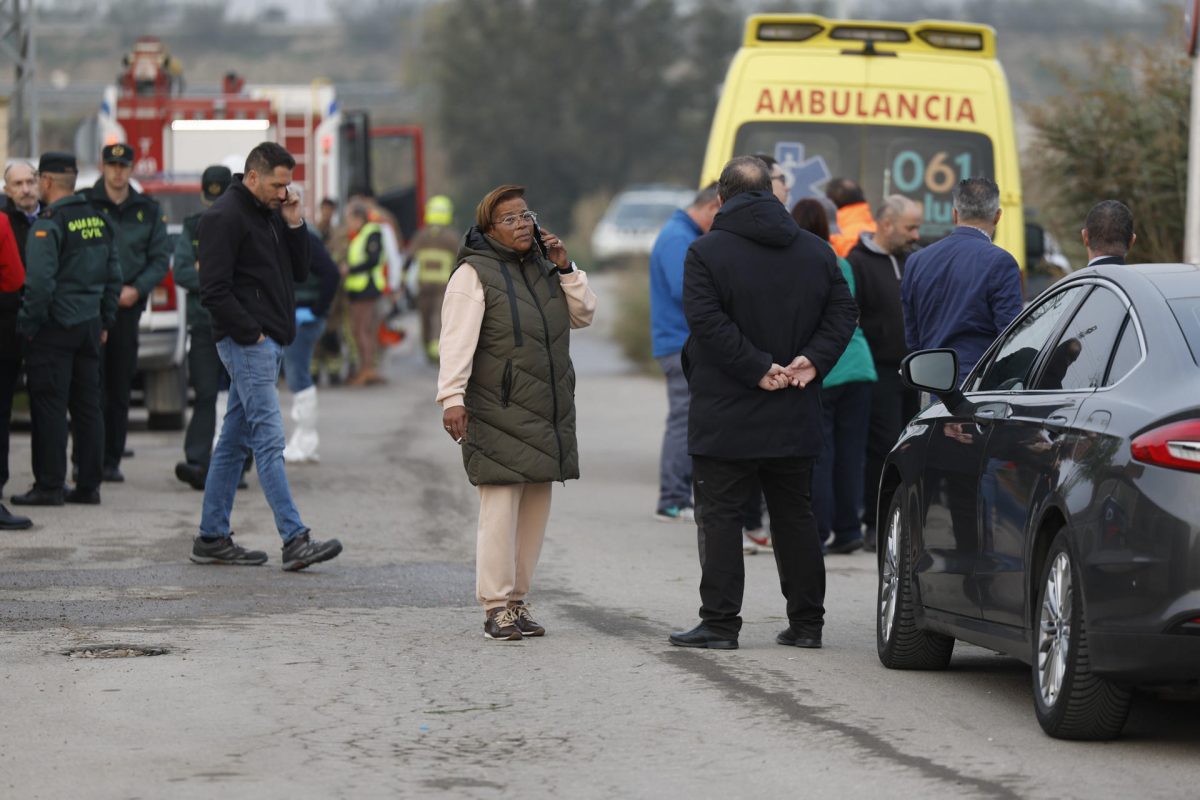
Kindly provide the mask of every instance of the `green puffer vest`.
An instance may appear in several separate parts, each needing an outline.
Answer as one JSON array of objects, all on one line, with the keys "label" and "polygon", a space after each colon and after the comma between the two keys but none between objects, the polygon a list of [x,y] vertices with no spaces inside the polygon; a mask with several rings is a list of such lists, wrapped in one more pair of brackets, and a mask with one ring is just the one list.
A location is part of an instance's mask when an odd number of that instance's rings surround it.
[{"label": "green puffer vest", "polygon": [[569,355],[570,317],[556,268],[535,249],[522,257],[474,227],[467,232],[457,258],[458,268],[466,265],[475,269],[484,288],[485,312],[464,401],[469,418],[468,433],[462,449],[467,476],[473,485],[495,485],[563,481],[579,477],[574,400],[575,374]]}]

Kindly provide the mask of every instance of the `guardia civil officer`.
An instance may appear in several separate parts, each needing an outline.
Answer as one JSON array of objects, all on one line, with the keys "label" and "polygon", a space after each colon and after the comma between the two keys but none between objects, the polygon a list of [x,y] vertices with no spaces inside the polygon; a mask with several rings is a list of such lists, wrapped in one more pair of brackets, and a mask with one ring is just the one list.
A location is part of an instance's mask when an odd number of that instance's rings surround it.
[{"label": "guardia civil officer", "polygon": [[[74,154],[53,152],[42,155],[39,165],[39,184],[44,210],[31,229],[26,247],[26,284],[17,323],[20,335],[26,340],[26,370],[32,422],[32,467],[35,483],[27,493],[11,498],[16,505],[61,505],[65,502],[99,504],[102,467],[103,430],[100,405],[100,356],[107,329],[115,322],[122,279],[113,228],[83,195],[74,194],[77,167]],[[68,409],[74,426],[78,478],[75,488],[65,491]]]},{"label": "guardia civil officer", "polygon": [[84,195],[119,232],[117,238],[122,280],[116,320],[105,345],[102,365],[104,434],[103,477],[104,481],[119,482],[125,480],[119,468],[125,449],[131,386],[137,363],[139,321],[151,292],[164,278],[168,270],[171,250],[163,215],[158,202],[132,188],[129,180],[136,151],[127,143],[107,145],[102,152],[102,177]]}]

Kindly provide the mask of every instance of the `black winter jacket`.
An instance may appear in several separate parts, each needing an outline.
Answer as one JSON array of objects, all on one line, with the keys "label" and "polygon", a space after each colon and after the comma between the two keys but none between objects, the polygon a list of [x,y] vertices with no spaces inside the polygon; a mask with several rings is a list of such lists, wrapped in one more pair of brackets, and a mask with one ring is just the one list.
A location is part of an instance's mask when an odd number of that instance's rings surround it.
[{"label": "black winter jacket", "polygon": [[198,253],[201,301],[211,314],[215,340],[229,336],[241,345],[252,345],[262,333],[284,346],[290,344],[295,336],[295,283],[306,280],[309,270],[309,238],[305,225],[289,229],[278,209],[273,210],[263,204],[243,185],[239,174],[226,192],[201,216],[198,229]]},{"label": "black winter jacket", "polygon": [[756,385],[774,363],[786,366],[798,355],[806,355],[822,377],[832,369],[852,336],[857,320],[857,309],[829,244],[798,227],[783,205],[770,192],[750,192],[736,196],[722,206],[710,231],[690,245],[685,262],[683,304],[691,335],[683,350],[691,397],[688,440],[690,454],[725,459],[754,459],[780,457],[817,457],[823,444],[820,379],[803,389],[763,390]]},{"label": "black winter jacket", "polygon": [[873,235],[865,232],[847,256],[855,279],[855,298],[860,310],[860,325],[868,341],[875,363],[889,367],[897,366],[909,352],[906,342],[900,287],[906,256],[886,254],[874,242]]}]

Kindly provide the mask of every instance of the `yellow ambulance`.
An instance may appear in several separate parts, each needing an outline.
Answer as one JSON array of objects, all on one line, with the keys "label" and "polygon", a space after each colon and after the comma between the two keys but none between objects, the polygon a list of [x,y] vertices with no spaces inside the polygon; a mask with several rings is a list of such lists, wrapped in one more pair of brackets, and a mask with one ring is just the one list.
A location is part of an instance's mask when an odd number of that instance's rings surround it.
[{"label": "yellow ambulance", "polygon": [[[995,54],[995,32],[989,26],[940,21],[906,23],[836,20],[810,15],[754,15],[747,20],[743,44],[730,65],[714,117],[703,168],[702,185],[717,179],[723,165],[734,155],[765,153],[775,156],[788,174],[791,202],[821,193],[825,181],[838,176],[857,180],[872,207],[893,192],[923,203],[922,243],[932,242],[951,231],[952,188],[964,177],[988,176],[1000,185],[1003,213],[995,241],[1025,265],[1026,235],[1012,110],[1006,78]],[[1040,257],[1040,229],[1030,235],[1031,257]]]}]

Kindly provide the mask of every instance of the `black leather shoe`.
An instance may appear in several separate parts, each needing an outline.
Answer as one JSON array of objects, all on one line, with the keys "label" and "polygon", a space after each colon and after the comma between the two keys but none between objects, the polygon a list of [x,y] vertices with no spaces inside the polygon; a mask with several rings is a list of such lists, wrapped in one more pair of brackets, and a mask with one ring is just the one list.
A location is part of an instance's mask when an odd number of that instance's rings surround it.
[{"label": "black leather shoe", "polygon": [[674,632],[669,635],[669,643],[676,646],[727,650],[739,649],[736,637],[732,639],[723,634],[718,633],[706,628],[701,624],[689,631],[683,632]]},{"label": "black leather shoe", "polygon": [[175,474],[178,479],[188,484],[194,489],[202,492],[205,488],[206,470],[202,465],[185,462],[178,462],[175,467]]},{"label": "black leather shoe", "polygon": [[64,492],[63,488],[55,489],[46,489],[35,485],[27,492],[20,495],[15,495],[10,498],[13,505],[44,506],[62,506],[64,502]]},{"label": "black leather shoe", "polygon": [[65,502],[75,504],[99,505],[101,501],[99,489],[86,490],[76,487],[66,492],[65,497]]},{"label": "black leather shoe", "polygon": [[31,527],[32,522],[29,518],[12,514],[3,504],[0,504],[0,530],[23,530]]},{"label": "black leather shoe", "polygon": [[125,478],[118,467],[104,467],[102,473],[102,480],[105,482],[117,483],[124,482]]},{"label": "black leather shoe", "polygon": [[777,635],[776,640],[777,644],[813,649],[818,649],[822,647],[821,632],[803,631],[798,632],[789,626],[789,627]]}]

